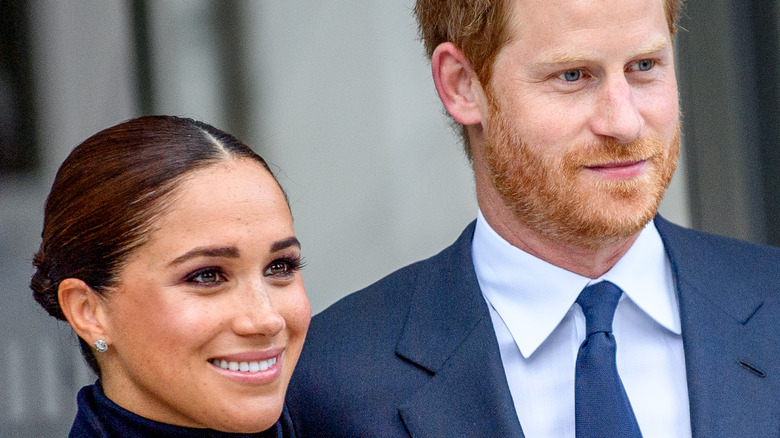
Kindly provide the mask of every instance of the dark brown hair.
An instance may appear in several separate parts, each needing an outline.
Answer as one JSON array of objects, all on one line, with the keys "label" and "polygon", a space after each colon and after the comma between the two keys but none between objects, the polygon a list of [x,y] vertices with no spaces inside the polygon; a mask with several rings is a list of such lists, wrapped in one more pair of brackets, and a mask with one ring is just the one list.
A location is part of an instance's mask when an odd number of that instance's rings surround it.
[{"label": "dark brown hair", "polygon": [[[437,46],[445,42],[451,42],[461,50],[469,61],[482,85],[490,84],[493,64],[498,53],[508,41],[509,36],[507,30],[512,0],[417,0],[414,11],[417,18],[420,37],[424,44],[427,55],[430,59]],[[673,37],[683,0],[664,0],[664,8],[670,33]],[[471,157],[469,142],[464,125],[461,132],[467,156]]]},{"label": "dark brown hair", "polygon": [[[51,315],[60,320],[66,320],[57,298],[60,281],[69,278],[79,278],[101,295],[105,295],[116,282],[116,276],[125,261],[146,239],[155,219],[162,214],[169,196],[188,173],[227,159],[240,158],[253,160],[272,174],[265,161],[247,146],[234,137],[207,124],[190,119],[167,116],[148,116],[130,120],[97,133],[76,147],[59,168],[45,206],[42,243],[32,262],[36,270],[30,284],[34,299]],[[99,368],[90,346],[79,337],[82,353],[92,369],[100,376]]]}]

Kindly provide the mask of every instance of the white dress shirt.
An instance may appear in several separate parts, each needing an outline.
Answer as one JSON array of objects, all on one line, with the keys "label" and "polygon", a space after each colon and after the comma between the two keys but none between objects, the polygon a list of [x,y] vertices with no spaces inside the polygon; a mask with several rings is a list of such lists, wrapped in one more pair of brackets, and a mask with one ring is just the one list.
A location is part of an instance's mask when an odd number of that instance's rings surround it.
[{"label": "white dress shirt", "polygon": [[575,363],[579,347],[585,337],[585,317],[575,300],[586,286],[604,280],[614,283],[624,291],[617,307],[612,329],[617,343],[617,367],[644,438],[691,437],[689,406],[679,311],[670,265],[659,234],[653,222],[648,223],[628,252],[601,278],[592,280],[545,262],[511,245],[494,231],[479,211],[472,246],[472,253],[479,285],[488,304],[508,383],[518,417],[526,438],[575,437],[575,408],[574,395]]}]

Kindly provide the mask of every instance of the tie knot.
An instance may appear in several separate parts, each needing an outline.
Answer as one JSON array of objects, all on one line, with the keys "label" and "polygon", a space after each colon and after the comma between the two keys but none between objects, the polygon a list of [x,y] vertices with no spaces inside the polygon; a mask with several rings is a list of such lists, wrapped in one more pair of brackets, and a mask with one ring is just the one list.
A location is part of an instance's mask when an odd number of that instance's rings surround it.
[{"label": "tie knot", "polygon": [[576,301],[581,307],[586,319],[586,328],[587,336],[599,332],[612,332],[612,323],[616,307],[623,291],[614,284],[607,281],[603,281],[587,287],[580,294]]}]

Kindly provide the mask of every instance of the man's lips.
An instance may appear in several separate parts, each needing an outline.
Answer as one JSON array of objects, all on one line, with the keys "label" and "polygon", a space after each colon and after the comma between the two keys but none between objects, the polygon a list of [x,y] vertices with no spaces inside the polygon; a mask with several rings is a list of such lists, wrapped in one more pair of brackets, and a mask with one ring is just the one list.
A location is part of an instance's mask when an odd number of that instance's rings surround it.
[{"label": "man's lips", "polygon": [[586,169],[596,172],[612,179],[627,179],[639,176],[644,170],[648,160],[632,160],[630,161],[621,161],[585,166]]},{"label": "man's lips", "polygon": [[621,168],[634,166],[641,163],[645,162],[647,160],[627,160],[625,161],[621,161],[601,164],[597,164],[585,166],[592,169],[602,169]]}]

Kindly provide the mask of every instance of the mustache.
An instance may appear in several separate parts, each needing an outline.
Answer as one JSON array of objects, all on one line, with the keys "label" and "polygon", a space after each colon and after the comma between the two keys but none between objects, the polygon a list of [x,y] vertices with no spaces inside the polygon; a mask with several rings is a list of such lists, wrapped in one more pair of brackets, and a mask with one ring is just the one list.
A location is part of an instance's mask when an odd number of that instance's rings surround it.
[{"label": "mustache", "polygon": [[590,167],[619,162],[631,162],[651,160],[662,155],[666,149],[666,145],[662,140],[652,137],[642,137],[627,143],[621,143],[615,139],[609,138],[578,146],[565,156],[566,165],[573,167]]}]

